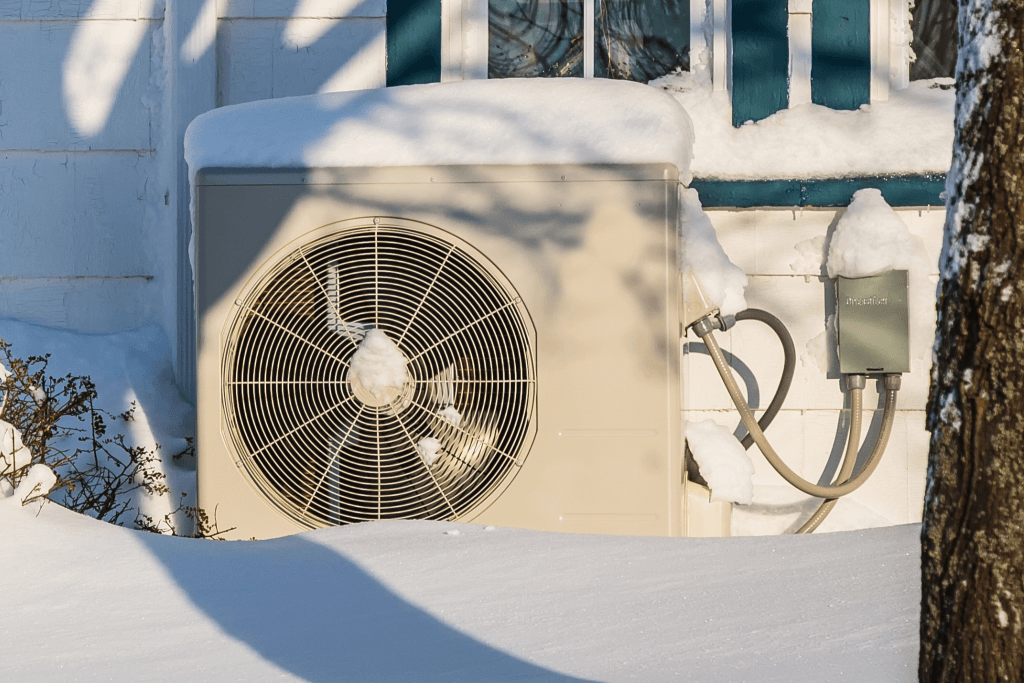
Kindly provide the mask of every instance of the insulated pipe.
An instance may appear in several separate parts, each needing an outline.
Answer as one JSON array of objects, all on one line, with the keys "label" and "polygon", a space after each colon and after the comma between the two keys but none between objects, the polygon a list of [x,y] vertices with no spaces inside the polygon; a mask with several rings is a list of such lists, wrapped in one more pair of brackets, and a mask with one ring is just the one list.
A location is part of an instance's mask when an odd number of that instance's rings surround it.
[{"label": "insulated pipe", "polygon": [[[784,363],[783,372],[773,398],[758,422],[763,432],[769,426],[781,408],[788,394],[795,373],[796,355],[794,342],[788,330],[779,318],[764,310],[750,308],[739,312],[735,316],[735,321],[756,320],[765,324],[775,332],[783,347],[784,353]],[[749,433],[740,442],[746,450],[755,442]]]},{"label": "insulated pipe", "polygon": [[[795,346],[792,337],[782,321],[772,314],[761,309],[747,308],[732,317],[734,321],[755,320],[766,324],[777,336],[784,350],[784,367],[774,396],[758,421],[761,431],[766,430],[777,415],[786,399],[795,373],[796,357]],[[693,480],[706,485],[705,481],[696,469],[690,471],[688,463],[688,476]],[[740,441],[744,449],[748,451],[754,442],[752,436],[748,433]],[[728,329],[732,327],[727,318],[719,321],[723,330]],[[693,463],[692,454],[687,444],[685,452],[689,463]]]},{"label": "insulated pipe", "polygon": [[[869,463],[873,460],[877,462],[885,450],[891,431],[892,414],[888,419],[888,425],[886,425],[886,413],[889,409],[890,393],[892,400],[892,407],[895,408],[896,396],[900,382],[900,375],[886,375],[883,381],[886,392],[886,403],[883,412],[883,424],[869,458]],[[799,529],[796,533],[808,533],[814,530],[820,524],[835,505],[835,500],[826,500],[810,519]],[[841,473],[837,481],[841,483],[845,481]],[[891,413],[896,412],[892,409]],[[846,467],[844,462],[844,471]]]},{"label": "insulated pipe", "polygon": [[[829,486],[816,485],[802,478],[786,465],[768,442],[740,391],[715,338],[710,324],[703,319],[692,326],[704,342],[745,426],[762,452],[779,474],[795,487],[808,495],[826,499],[837,498],[857,490],[870,476],[880,461],[881,449],[873,449],[871,456],[861,471],[849,481]],[[886,375],[884,382],[886,392],[883,416],[877,443],[887,443],[894,418],[897,392],[900,384],[900,375]]]},{"label": "insulated pipe", "polygon": [[[862,399],[866,376],[858,374],[847,375],[847,387],[849,391],[850,399],[851,421],[844,458],[835,482],[841,484],[849,480],[853,473],[856,463],[860,441],[862,422]],[[824,501],[804,524],[796,530],[797,534],[811,533],[820,525],[836,505],[838,498],[829,498]]]}]

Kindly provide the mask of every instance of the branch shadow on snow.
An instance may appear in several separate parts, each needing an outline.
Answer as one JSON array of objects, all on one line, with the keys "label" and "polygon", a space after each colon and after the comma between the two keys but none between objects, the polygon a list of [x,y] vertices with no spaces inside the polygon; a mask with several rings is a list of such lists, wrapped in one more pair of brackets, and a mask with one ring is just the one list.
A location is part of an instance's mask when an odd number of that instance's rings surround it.
[{"label": "branch shadow on snow", "polygon": [[[300,536],[257,542],[213,542],[140,535],[150,551],[159,559],[190,600],[228,635],[248,646],[259,656],[286,671],[311,683],[347,681],[478,683],[486,681],[583,681],[530,663],[488,645],[454,629],[399,596],[341,554]],[[424,577],[424,581],[445,580],[441,577]]]}]

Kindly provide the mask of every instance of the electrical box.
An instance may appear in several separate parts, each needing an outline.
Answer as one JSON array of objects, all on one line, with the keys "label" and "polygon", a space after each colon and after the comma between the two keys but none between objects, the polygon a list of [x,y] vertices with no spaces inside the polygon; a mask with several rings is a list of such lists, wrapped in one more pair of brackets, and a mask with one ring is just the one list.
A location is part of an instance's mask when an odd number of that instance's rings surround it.
[{"label": "electrical box", "polygon": [[840,372],[846,374],[897,373],[909,372],[908,272],[904,270],[895,270],[876,276],[861,278],[838,277],[836,288],[837,302],[836,321],[840,366]]}]

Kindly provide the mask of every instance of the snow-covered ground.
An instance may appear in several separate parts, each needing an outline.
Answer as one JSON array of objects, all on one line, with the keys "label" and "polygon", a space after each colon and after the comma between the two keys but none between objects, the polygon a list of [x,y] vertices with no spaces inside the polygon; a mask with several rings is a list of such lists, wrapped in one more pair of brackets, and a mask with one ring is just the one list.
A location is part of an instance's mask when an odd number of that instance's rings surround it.
[{"label": "snow-covered ground", "polygon": [[110,526],[51,505],[22,507],[0,503],[0,572],[6,593],[0,611],[0,681],[50,681],[313,681],[478,683],[485,681],[704,681],[708,683],[834,681],[885,683],[915,680],[918,644],[919,564],[918,525],[821,535],[722,539],[686,539],[567,535],[432,522],[374,522],[258,542],[217,542],[167,537]]}]

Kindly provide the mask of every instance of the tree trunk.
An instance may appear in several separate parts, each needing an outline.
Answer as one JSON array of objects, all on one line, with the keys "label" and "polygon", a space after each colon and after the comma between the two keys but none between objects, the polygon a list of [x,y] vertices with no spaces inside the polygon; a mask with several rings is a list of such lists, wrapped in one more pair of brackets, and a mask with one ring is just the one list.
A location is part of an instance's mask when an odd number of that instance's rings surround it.
[{"label": "tree trunk", "polygon": [[1024,681],[1024,117],[1024,55],[1024,0],[960,0],[955,146],[953,162],[947,184],[947,213],[939,289],[937,334],[928,408],[928,427],[932,433],[922,536],[922,591],[919,681]]}]

